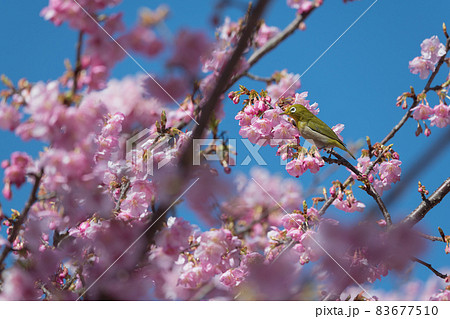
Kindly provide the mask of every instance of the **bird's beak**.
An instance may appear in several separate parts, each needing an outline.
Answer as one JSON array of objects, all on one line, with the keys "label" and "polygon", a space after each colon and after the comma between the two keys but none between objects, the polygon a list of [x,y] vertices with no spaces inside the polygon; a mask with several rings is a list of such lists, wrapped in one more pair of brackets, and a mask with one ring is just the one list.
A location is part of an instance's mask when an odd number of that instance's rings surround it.
[{"label": "bird's beak", "polygon": [[279,114],[281,115],[288,115],[286,111],[285,111],[281,113]]}]

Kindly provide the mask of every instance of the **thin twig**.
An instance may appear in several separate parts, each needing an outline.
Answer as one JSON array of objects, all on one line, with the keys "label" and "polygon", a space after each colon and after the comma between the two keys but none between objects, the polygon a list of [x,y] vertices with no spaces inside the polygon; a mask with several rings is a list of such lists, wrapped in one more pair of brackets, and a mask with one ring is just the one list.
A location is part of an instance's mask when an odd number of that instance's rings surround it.
[{"label": "thin twig", "polygon": [[246,76],[256,81],[260,81],[262,82],[269,83],[275,80],[271,77],[263,77],[246,72],[245,75]]},{"label": "thin twig", "polygon": [[435,190],[431,196],[429,196],[427,200],[421,202],[416,209],[415,209],[406,217],[400,223],[412,227],[417,223],[424,218],[427,213],[435,206],[442,201],[443,198],[449,193],[450,189],[450,176]]},{"label": "thin twig", "polygon": [[432,265],[426,262],[415,257],[411,257],[411,260],[421,264],[428,268],[429,269],[437,276],[443,279],[445,279],[449,276],[446,274],[445,275],[441,273],[432,267]]},{"label": "thin twig", "polygon": [[4,269],[4,262],[9,253],[13,250],[13,244],[17,237],[23,224],[24,224],[28,216],[28,214],[32,206],[37,200],[37,195],[40,185],[41,180],[43,175],[43,169],[39,173],[30,175],[35,179],[33,187],[31,191],[28,199],[18,219],[14,222],[12,230],[9,234],[7,239],[9,243],[4,248],[0,256],[0,279],[2,273]]},{"label": "thin twig", "polygon": [[273,49],[278,46],[281,42],[298,29],[301,23],[304,22],[307,17],[313,12],[315,8],[313,8],[308,12],[301,15],[297,15],[293,21],[282,31],[269,40],[265,45],[253,53],[248,60],[249,65],[252,66],[262,58],[265,54]]},{"label": "thin twig", "polygon": [[440,237],[434,236],[425,234],[420,232],[417,232],[417,234],[421,237],[422,237],[431,241],[435,241],[446,242]]},{"label": "thin twig", "polygon": [[[385,219],[388,226],[392,225],[392,221],[389,213],[381,197],[373,186],[373,185],[366,181],[363,188],[366,192],[369,195],[373,198],[378,205]],[[335,156],[338,159],[324,158],[322,159],[328,163],[335,163],[339,165],[342,165],[346,167],[351,170],[354,174],[358,176],[358,179],[362,179],[363,175],[348,161],[333,150],[330,150],[329,153]],[[384,151],[379,156],[376,161],[380,160],[389,147],[386,147]],[[323,213],[322,212],[323,205],[319,212],[319,213]],[[372,168],[368,167],[368,171],[374,167],[372,165]],[[327,205],[331,205],[332,201]]]},{"label": "thin twig", "polygon": [[[407,112],[388,134],[385,137],[381,142],[384,146],[388,141],[392,139],[394,136],[406,122],[411,116],[412,110],[419,102],[416,95],[412,98],[414,99],[413,103],[410,107]],[[444,63],[446,54],[440,58],[435,69],[431,75],[424,88],[422,92],[423,94],[431,90],[431,85],[441,66]],[[323,215],[332,203],[336,197],[331,195],[325,202],[322,207],[319,211],[319,214]],[[344,183],[344,185],[349,184],[353,181],[353,177],[349,176]],[[448,52],[450,48],[450,38],[448,38],[446,44],[446,52]],[[373,154],[369,154],[370,158]]]},{"label": "thin twig", "polygon": [[[413,107],[416,107],[419,101],[416,95],[414,95],[413,100],[414,100],[412,104],[408,110],[404,115],[397,125],[391,130],[381,142],[382,145],[386,144],[389,140],[393,138],[394,136],[406,122],[411,116]],[[446,53],[439,60],[434,71],[433,71],[424,88],[421,94],[425,94],[431,90],[431,85],[439,70],[445,60],[446,55],[450,48],[450,39],[447,39],[446,44]]]}]

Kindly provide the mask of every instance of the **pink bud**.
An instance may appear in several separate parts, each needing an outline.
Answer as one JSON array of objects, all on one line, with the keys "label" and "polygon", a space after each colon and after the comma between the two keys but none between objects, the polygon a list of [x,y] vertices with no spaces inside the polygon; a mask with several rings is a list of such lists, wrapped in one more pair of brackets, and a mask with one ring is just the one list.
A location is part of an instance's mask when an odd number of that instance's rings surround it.
[{"label": "pink bud", "polygon": [[11,163],[7,160],[3,160],[1,163],[1,167],[4,169],[7,168],[10,164]]},{"label": "pink bud", "polygon": [[9,181],[7,181],[6,183],[5,181],[4,187],[2,191],[3,195],[6,199],[11,200],[12,196],[11,185]]},{"label": "pink bud", "polygon": [[244,112],[248,115],[251,115],[256,114],[256,113],[252,105],[250,104],[249,104],[244,108]]},{"label": "pink bud", "polygon": [[333,188],[332,186],[329,191],[330,191],[330,195],[334,197],[336,193],[335,190],[334,186]]},{"label": "pink bud", "polygon": [[427,126],[424,132],[425,136],[427,136],[427,137],[431,135],[431,131]]}]

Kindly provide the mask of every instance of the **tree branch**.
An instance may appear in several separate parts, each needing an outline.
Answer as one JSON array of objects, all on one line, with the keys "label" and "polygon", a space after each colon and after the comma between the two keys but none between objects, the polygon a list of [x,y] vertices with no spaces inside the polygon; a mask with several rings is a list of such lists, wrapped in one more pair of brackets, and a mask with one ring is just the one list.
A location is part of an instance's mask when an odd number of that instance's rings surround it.
[{"label": "tree branch", "polygon": [[[404,115],[397,125],[391,130],[381,142],[384,146],[390,139],[394,137],[394,136],[412,115],[412,109],[418,105],[419,101],[416,95],[414,95],[413,100],[414,100],[412,104],[408,110]],[[450,48],[450,39],[447,39],[446,44],[446,53],[439,60],[434,71],[433,71],[424,88],[421,94],[425,94],[431,90],[431,85],[438,72],[440,68],[444,62],[447,54]]]},{"label": "tree branch", "polygon": [[[258,22],[270,0],[259,0],[249,14],[237,44],[231,56],[226,63],[217,79],[214,88],[208,97],[205,97],[204,101],[199,108],[201,112],[198,124],[195,128],[192,135],[180,157],[178,172],[178,181],[184,183],[189,179],[192,166],[193,144],[194,140],[202,137],[204,132],[217,105],[221,96],[227,89],[234,71],[240,59],[247,47],[250,39],[255,31]],[[148,224],[153,226],[146,234],[149,242],[152,242],[156,233],[161,227],[165,220],[162,216],[172,204],[179,194],[175,193],[167,197],[167,199],[159,205],[158,209],[152,215],[152,219]]]},{"label": "tree branch", "polygon": [[32,190],[26,203],[18,219],[14,222],[12,230],[9,234],[7,239],[9,243],[4,248],[0,256],[0,279],[2,273],[4,269],[4,262],[9,253],[13,250],[12,246],[18,235],[22,226],[25,222],[27,218],[29,212],[32,206],[37,200],[37,194],[43,174],[43,169],[37,174],[33,174],[35,181]]},{"label": "tree branch", "polygon": [[271,77],[263,77],[252,74],[248,72],[247,71],[244,75],[256,81],[260,81],[262,82],[269,83],[275,80]]},{"label": "tree branch", "polygon": [[78,86],[78,79],[80,74],[82,70],[81,59],[82,47],[84,31],[80,31],[78,37],[78,39],[76,49],[76,63],[73,76],[73,84],[71,92],[71,100],[73,101],[74,98],[77,92]]},{"label": "tree branch", "polygon": [[273,49],[296,30],[298,29],[300,24],[305,21],[308,16],[314,11],[315,7],[308,12],[301,15],[297,15],[295,19],[282,31],[272,38],[262,47],[253,53],[248,60],[248,62],[251,66],[258,62],[264,55]]},{"label": "tree branch", "polygon": [[[366,192],[369,195],[373,198],[378,205],[385,219],[388,226],[392,225],[392,221],[389,213],[381,197],[377,192],[373,185],[366,181],[363,188]],[[348,161],[333,150],[330,150],[329,153],[335,156],[338,159],[324,158],[322,159],[328,163],[335,163],[339,165],[343,165],[350,170],[361,179],[363,178],[363,175]],[[381,159],[384,154],[390,147],[386,147],[383,151],[367,170],[367,174],[371,171],[376,163]],[[322,210],[325,205],[325,203],[319,211],[319,214],[321,214]],[[330,203],[326,203],[328,208],[332,202],[330,199]],[[352,177],[349,178],[353,181]]]},{"label": "tree branch", "polygon": [[[388,134],[383,139],[380,143],[384,145],[390,140],[394,137],[394,136],[406,122],[410,118],[412,113],[412,109],[417,106],[418,102],[417,95],[412,98],[414,99],[413,103],[410,107],[407,112]],[[422,93],[426,93],[431,90],[431,85],[441,66],[445,61],[446,55],[450,49],[450,38],[447,38],[446,45],[446,54],[440,58],[435,69],[431,75],[424,88]],[[326,200],[324,204],[320,210],[319,209],[319,214],[323,215],[332,203],[334,201],[335,197],[332,196]],[[353,177],[349,176],[344,183],[344,185],[349,184],[353,181]],[[370,158],[373,154],[369,154]]]},{"label": "tree branch", "polygon": [[450,178],[449,176],[433,193],[433,194],[419,204],[417,208],[413,210],[410,214],[401,221],[401,224],[407,225],[410,227],[412,227],[417,223],[424,218],[427,213],[435,206],[442,201],[443,198],[449,193],[450,189]]},{"label": "tree branch", "polygon": [[429,269],[437,276],[443,279],[445,279],[449,276],[446,274],[445,275],[441,273],[432,267],[432,265],[421,260],[415,257],[411,257],[411,260],[421,264],[428,268]]},{"label": "tree branch", "polygon": [[440,237],[434,236],[425,234],[420,232],[417,232],[417,234],[421,237],[422,237],[431,241],[435,241],[446,242]]}]

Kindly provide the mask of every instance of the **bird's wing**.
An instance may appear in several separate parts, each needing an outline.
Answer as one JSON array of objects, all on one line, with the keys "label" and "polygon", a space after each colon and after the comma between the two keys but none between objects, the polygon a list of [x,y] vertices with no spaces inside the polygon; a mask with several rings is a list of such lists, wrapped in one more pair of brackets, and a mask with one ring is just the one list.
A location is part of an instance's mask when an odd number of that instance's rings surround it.
[{"label": "bird's wing", "polygon": [[[326,136],[331,139],[332,139],[336,141],[340,144],[345,147],[345,145],[332,129],[321,120],[318,117],[314,116],[315,118],[310,119],[308,122],[308,126],[313,130]],[[322,124],[321,126],[319,125]]]}]

